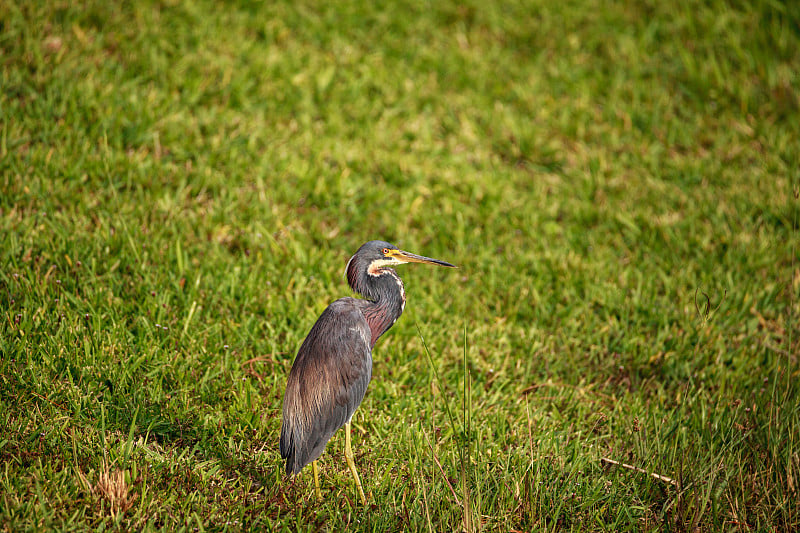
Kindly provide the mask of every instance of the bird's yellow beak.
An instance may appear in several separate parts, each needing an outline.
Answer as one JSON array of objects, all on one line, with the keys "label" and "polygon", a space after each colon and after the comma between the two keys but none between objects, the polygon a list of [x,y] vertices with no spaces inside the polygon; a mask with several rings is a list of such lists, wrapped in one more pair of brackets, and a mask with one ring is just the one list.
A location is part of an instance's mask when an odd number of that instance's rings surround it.
[{"label": "bird's yellow beak", "polygon": [[440,260],[422,256],[401,250],[396,249],[394,250],[389,250],[385,255],[393,258],[400,263],[419,263],[432,264],[446,267],[457,268],[456,265]]}]

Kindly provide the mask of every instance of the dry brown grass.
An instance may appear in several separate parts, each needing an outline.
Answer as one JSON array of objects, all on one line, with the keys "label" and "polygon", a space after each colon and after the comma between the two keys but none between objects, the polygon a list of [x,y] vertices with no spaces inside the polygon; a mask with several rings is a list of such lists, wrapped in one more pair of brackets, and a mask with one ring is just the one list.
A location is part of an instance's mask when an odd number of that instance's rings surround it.
[{"label": "dry brown grass", "polygon": [[125,472],[117,468],[111,470],[108,465],[104,462],[102,471],[100,473],[97,482],[92,484],[82,472],[78,469],[78,473],[83,483],[93,497],[106,503],[109,514],[114,519],[123,514],[131,508],[136,497],[131,491],[125,476]]}]

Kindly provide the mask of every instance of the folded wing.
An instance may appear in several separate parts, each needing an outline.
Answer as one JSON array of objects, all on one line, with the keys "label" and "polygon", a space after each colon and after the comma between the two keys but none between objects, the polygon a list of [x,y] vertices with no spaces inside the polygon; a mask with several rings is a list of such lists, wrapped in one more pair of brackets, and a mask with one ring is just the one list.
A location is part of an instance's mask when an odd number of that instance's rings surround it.
[{"label": "folded wing", "polygon": [[369,326],[360,309],[363,301],[350,298],[342,298],[332,303],[322,314],[312,328],[299,350],[288,379],[283,406],[283,418],[280,441],[281,456],[286,460],[286,474],[295,474],[322,454],[328,441],[338,429],[348,422],[363,398],[371,377],[372,363],[370,343],[371,335]]}]

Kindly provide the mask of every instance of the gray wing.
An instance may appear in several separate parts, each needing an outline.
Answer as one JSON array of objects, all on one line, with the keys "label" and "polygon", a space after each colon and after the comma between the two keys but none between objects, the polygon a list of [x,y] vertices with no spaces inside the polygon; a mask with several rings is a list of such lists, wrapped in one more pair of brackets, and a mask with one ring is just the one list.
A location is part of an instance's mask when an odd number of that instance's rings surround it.
[{"label": "gray wing", "polygon": [[312,328],[299,350],[288,378],[283,407],[283,418],[280,441],[281,456],[286,460],[286,474],[296,474],[305,466],[321,455],[328,441],[338,429],[348,422],[363,398],[371,378],[372,362],[370,346],[371,332],[364,316],[359,309],[358,300],[351,298],[342,298],[332,303],[322,314]]}]

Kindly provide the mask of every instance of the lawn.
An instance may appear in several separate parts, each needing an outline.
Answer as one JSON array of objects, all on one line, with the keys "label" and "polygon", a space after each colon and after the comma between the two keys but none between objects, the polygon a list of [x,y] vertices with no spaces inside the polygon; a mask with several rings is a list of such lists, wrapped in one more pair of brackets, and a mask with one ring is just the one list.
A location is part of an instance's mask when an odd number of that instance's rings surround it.
[{"label": "lawn", "polygon": [[[800,8],[794,1],[658,1],[394,2],[0,1],[0,529],[7,531],[163,530],[408,531],[787,531],[800,529],[800,41]],[[343,457],[344,435],[336,434],[321,459],[322,503],[315,501],[310,468],[288,481],[278,450],[283,389],[295,352],[328,302],[351,294],[342,271],[360,244],[374,238],[456,264],[458,271],[413,264],[399,268],[409,300],[403,317],[375,346],[373,380],[353,422],[353,446],[369,505],[361,505]]]}]

